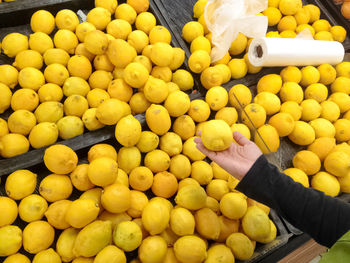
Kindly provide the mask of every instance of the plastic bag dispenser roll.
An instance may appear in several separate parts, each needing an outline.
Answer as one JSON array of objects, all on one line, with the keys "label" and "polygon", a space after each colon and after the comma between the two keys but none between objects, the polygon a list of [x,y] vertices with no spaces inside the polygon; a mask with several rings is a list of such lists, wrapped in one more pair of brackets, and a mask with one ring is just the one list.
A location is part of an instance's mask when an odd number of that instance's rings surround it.
[{"label": "plastic bag dispenser roll", "polygon": [[311,40],[296,38],[256,38],[251,42],[248,53],[248,57],[251,64],[256,67],[265,66],[269,67],[282,66],[302,66],[313,65],[315,66],[327,63],[333,65],[337,64],[343,61],[345,53],[343,45],[336,41],[329,41]]}]

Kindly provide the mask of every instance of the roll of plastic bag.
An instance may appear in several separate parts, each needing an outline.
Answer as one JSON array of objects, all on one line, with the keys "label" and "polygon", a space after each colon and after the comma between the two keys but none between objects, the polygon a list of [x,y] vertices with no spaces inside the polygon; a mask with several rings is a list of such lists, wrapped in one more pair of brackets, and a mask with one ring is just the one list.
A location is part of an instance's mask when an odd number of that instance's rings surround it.
[{"label": "roll of plastic bag", "polygon": [[327,41],[313,40],[298,38],[256,38],[251,42],[248,53],[248,58],[251,64],[256,67],[265,66],[269,67],[286,66],[302,66],[313,65],[315,66],[327,63],[333,65],[337,64],[343,61],[345,53],[343,45],[336,41]]}]

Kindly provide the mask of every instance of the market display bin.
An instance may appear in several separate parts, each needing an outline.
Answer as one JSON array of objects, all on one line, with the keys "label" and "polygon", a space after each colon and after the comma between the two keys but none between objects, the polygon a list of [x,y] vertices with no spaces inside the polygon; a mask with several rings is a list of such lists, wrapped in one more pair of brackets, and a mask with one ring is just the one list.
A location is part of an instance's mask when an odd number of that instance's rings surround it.
[{"label": "market display bin", "polygon": [[[42,9],[51,11],[54,16],[60,9],[69,9],[76,11],[83,9],[83,13],[86,14],[94,7],[94,0],[87,1],[75,0],[27,1],[27,0],[22,1],[6,2],[0,4],[0,42],[7,34],[15,32],[21,33],[28,36],[32,33],[31,28],[29,23],[31,15],[36,11]],[[0,158],[0,176],[10,173],[18,169],[22,169],[40,163],[46,147],[38,149],[30,149],[27,153],[7,159]],[[85,130],[84,134],[67,140],[60,140],[56,143],[62,143],[76,150],[95,144],[110,138],[114,137],[114,127],[106,126],[96,131],[89,131]],[[153,13],[157,20],[157,25],[162,25],[169,29],[172,36],[172,41],[171,45],[174,47],[181,47],[178,42],[176,37],[170,29],[163,16],[154,2],[150,0],[149,12]],[[200,96],[199,89],[200,89],[199,80],[194,78],[194,86],[192,90],[187,91],[191,99],[195,99]],[[5,64],[12,64],[15,58],[10,58],[0,52],[0,65]],[[10,109],[0,115],[0,118],[7,120],[9,116],[13,111]],[[3,14],[9,14],[10,10],[16,13],[11,13],[16,19],[10,21],[8,16]],[[189,70],[185,63],[181,68]],[[118,1],[119,5],[127,1]],[[56,32],[54,31],[51,36]],[[141,118],[142,116],[137,116]]]}]

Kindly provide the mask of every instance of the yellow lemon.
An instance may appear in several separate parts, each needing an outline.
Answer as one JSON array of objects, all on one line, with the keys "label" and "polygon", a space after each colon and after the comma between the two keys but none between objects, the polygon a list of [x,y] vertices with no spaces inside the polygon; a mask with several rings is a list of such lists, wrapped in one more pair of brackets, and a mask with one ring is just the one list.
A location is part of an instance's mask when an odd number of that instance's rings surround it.
[{"label": "yellow lemon", "polygon": [[101,186],[106,186],[112,184],[116,179],[118,171],[118,167],[117,163],[113,159],[106,157],[99,157],[101,158],[94,159],[90,164],[88,170],[88,177],[91,182],[96,185]]},{"label": "yellow lemon", "polygon": [[18,72],[16,68],[10,65],[0,65],[0,83],[7,85],[8,87],[12,89],[17,85],[18,81]]},{"label": "yellow lemon", "polygon": [[156,26],[156,20],[153,14],[149,12],[141,12],[136,18],[135,25],[138,30],[141,30],[147,34],[149,34],[152,29]]},{"label": "yellow lemon", "polygon": [[67,176],[63,175],[61,175],[51,174],[43,179],[40,184],[39,189],[40,195],[44,197],[47,201],[52,202],[54,202],[60,200],[67,199],[70,195],[72,192],[73,188],[70,180]]},{"label": "yellow lemon", "polygon": [[90,32],[96,30],[96,27],[91,23],[87,22],[83,22],[83,23],[78,24],[76,28],[75,32],[80,42],[84,42],[85,38],[86,35]]},{"label": "yellow lemon", "polygon": [[309,187],[309,179],[307,175],[303,170],[296,168],[289,168],[285,170],[282,172],[292,178],[295,182],[301,183],[304,187]]},{"label": "yellow lemon", "polygon": [[124,251],[113,245],[108,245],[99,252],[96,256],[94,260],[94,262],[98,263],[115,261],[123,263],[127,263],[126,258]]},{"label": "yellow lemon", "polygon": [[113,76],[111,72],[109,72],[102,70],[96,70],[90,75],[89,80],[89,84],[92,90],[93,89],[98,89],[107,90],[109,85],[111,82],[113,78]]},{"label": "yellow lemon", "polygon": [[217,111],[221,109],[227,105],[228,101],[228,94],[226,90],[222,87],[220,86],[219,86],[211,88],[207,93],[205,99],[207,100],[206,101],[212,110]]},{"label": "yellow lemon", "polygon": [[335,138],[323,137],[319,138],[317,138],[313,143],[308,146],[307,150],[314,152],[320,159],[323,162],[327,155],[334,149],[335,149],[336,144]]},{"label": "yellow lemon", "polygon": [[126,66],[123,77],[126,83],[135,88],[139,88],[145,85],[148,79],[149,74],[147,69],[146,68],[146,67],[139,63],[133,62]]},{"label": "yellow lemon", "polygon": [[223,107],[225,108],[221,108],[217,113],[216,112],[215,119],[219,120],[223,120],[230,126],[237,122],[238,116],[237,110],[233,107]]},{"label": "yellow lemon", "polygon": [[26,67],[19,72],[18,77],[18,81],[22,88],[26,89],[32,89],[36,92],[41,86],[45,84],[45,79],[43,74],[38,69],[31,67]]},{"label": "yellow lemon", "polygon": [[46,249],[50,247],[54,240],[54,236],[55,234],[54,229],[50,224],[45,221],[35,221],[30,223],[24,228],[23,233],[23,246],[26,251],[32,254],[35,254]]},{"label": "yellow lemon", "polygon": [[175,208],[171,211],[170,218],[170,226],[174,233],[180,236],[191,235],[194,233],[195,225],[195,219],[194,217],[189,210],[185,209],[186,208],[178,207],[180,208]]},{"label": "yellow lemon", "polygon": [[308,29],[311,33],[314,38],[315,34],[315,30],[311,25],[307,24],[301,24],[300,26],[299,24],[295,30],[297,34],[298,34],[303,31]]},{"label": "yellow lemon", "polygon": [[294,16],[290,15],[289,15],[282,17],[279,22],[277,27],[279,32],[288,31],[286,30],[294,31],[297,27],[297,22]]},{"label": "yellow lemon", "polygon": [[127,65],[132,62],[137,55],[136,51],[130,44],[125,41],[121,39],[116,39],[111,41],[108,47],[107,52],[108,57],[113,64],[118,68],[123,68]]},{"label": "yellow lemon", "polygon": [[295,127],[293,131],[288,137],[292,142],[298,145],[308,145],[312,143],[315,139],[315,132],[311,125],[308,124],[308,123],[301,121],[296,121],[295,123]]},{"label": "yellow lemon", "polygon": [[158,42],[163,42],[169,44],[170,44],[171,40],[171,35],[168,29],[162,26],[154,26],[149,33],[149,38],[151,46],[152,45]]},{"label": "yellow lemon", "polygon": [[0,155],[5,158],[9,158],[28,152],[29,148],[29,142],[26,137],[22,136],[24,135],[11,133],[5,135],[0,138]]},{"label": "yellow lemon", "polygon": [[320,172],[316,174],[316,175],[312,177],[311,182],[311,186],[315,189],[323,192],[327,195],[334,197],[338,195],[340,191],[340,186],[339,182],[336,177],[326,172]]},{"label": "yellow lemon", "polygon": [[186,140],[194,136],[195,132],[195,124],[193,120],[190,116],[186,115],[184,115],[179,117],[174,121],[173,126],[173,131],[179,135],[183,140]]},{"label": "yellow lemon", "polygon": [[100,210],[96,205],[95,201],[90,199],[77,199],[71,203],[66,212],[65,217],[66,222],[70,224],[73,227],[78,228],[82,228],[84,227],[96,219]]},{"label": "yellow lemon", "polygon": [[224,195],[220,201],[220,210],[224,216],[230,219],[238,219],[243,217],[247,210],[247,204],[246,200],[241,194],[237,193],[228,193]]},{"label": "yellow lemon", "polygon": [[114,14],[116,8],[118,4],[116,0],[100,1],[102,0],[95,0],[95,7],[101,7],[106,9],[112,14]]},{"label": "yellow lemon", "polygon": [[217,240],[219,236],[220,232],[220,224],[219,219],[216,213],[210,209],[208,208],[203,208],[195,212],[196,229],[201,236],[208,239]]},{"label": "yellow lemon", "polygon": [[19,253],[17,253],[7,257],[4,261],[4,263],[30,263],[30,260],[25,256]]},{"label": "yellow lemon", "polygon": [[110,158],[116,161],[117,159],[117,153],[113,146],[112,146],[108,144],[97,144],[90,148],[90,149],[88,153],[88,157],[89,163],[98,158],[105,157],[106,157]]},{"label": "yellow lemon", "polygon": [[79,55],[75,55],[70,58],[68,62],[67,68],[71,76],[74,76],[82,78],[85,80],[87,80],[90,76],[92,72],[92,66],[90,61],[84,56]]},{"label": "yellow lemon", "polygon": [[133,30],[128,36],[128,43],[132,46],[134,47],[137,52],[137,53],[141,53],[144,48],[149,44],[149,40],[147,34],[140,30]]},{"label": "yellow lemon", "polygon": [[28,37],[22,34],[18,33],[11,33],[7,35],[2,39],[2,49],[5,55],[9,57],[14,57],[20,52],[28,49],[28,45],[29,45],[28,41]]},{"label": "yellow lemon", "polygon": [[82,121],[79,117],[75,116],[65,116],[57,122],[57,128],[58,126],[59,134],[60,138],[65,139],[69,139],[80,135],[83,134],[84,130],[84,125]]},{"label": "yellow lemon", "polygon": [[79,95],[72,95],[68,97],[67,98],[64,103],[64,109],[65,115],[70,116],[74,116],[81,117],[88,108],[88,101],[83,96]]},{"label": "yellow lemon", "polygon": [[212,179],[213,178],[213,174],[212,170],[210,166],[207,162],[203,161],[196,161],[192,163],[191,172],[191,177],[196,180],[199,184],[203,185],[207,185]]},{"label": "yellow lemon", "polygon": [[303,8],[300,8],[294,16],[296,20],[298,25],[303,24],[308,24],[310,20],[310,13],[307,9]]},{"label": "yellow lemon", "polygon": [[346,119],[338,119],[334,124],[334,126],[336,130],[335,138],[340,142],[348,141],[350,138],[350,130],[349,132],[350,124],[350,120]]},{"label": "yellow lemon", "polygon": [[229,95],[229,100],[230,104],[238,110],[240,110],[242,106],[243,107],[247,106],[251,102],[252,98],[252,95],[250,90],[249,89],[249,88],[242,84],[237,84],[231,88],[228,95]]},{"label": "yellow lemon", "polygon": [[60,10],[56,15],[55,19],[56,25],[58,29],[67,29],[74,32],[79,22],[78,15],[77,17],[76,13],[71,10],[67,9],[62,9],[64,10]]},{"label": "yellow lemon", "polygon": [[44,61],[46,65],[48,65],[56,63],[61,64],[64,66],[66,66],[70,57],[68,53],[68,52],[63,49],[57,48],[51,48],[47,50],[46,51],[43,55]]},{"label": "yellow lemon", "polygon": [[112,98],[104,101],[97,107],[96,118],[102,123],[108,125],[112,125],[117,123],[122,117],[127,115],[130,114],[130,109],[129,105],[124,102],[117,99]]},{"label": "yellow lemon", "polygon": [[70,228],[65,230],[64,230],[59,237],[57,241],[56,248],[57,253],[59,254],[63,261],[70,261],[74,259],[75,257],[73,253],[73,251],[74,243],[79,232],[79,229]]},{"label": "yellow lemon", "polygon": [[211,120],[205,124],[202,131],[201,138],[205,147],[213,151],[221,151],[226,149],[232,144],[233,140],[231,130],[228,124],[225,122],[221,120]]},{"label": "yellow lemon", "polygon": [[311,120],[309,124],[314,128],[315,132],[316,138],[325,137],[329,137],[333,138],[335,136],[336,132],[336,130],[334,126],[331,122],[327,120],[322,118]]},{"label": "yellow lemon", "polygon": [[299,9],[302,8],[302,1],[300,0],[280,0],[279,4],[279,8],[282,14],[285,15],[292,15],[296,14]]},{"label": "yellow lemon", "polygon": [[242,78],[246,75],[248,71],[248,67],[246,62],[245,59],[232,59],[228,64],[229,67],[231,71],[231,77],[234,79],[238,79]]},{"label": "yellow lemon", "polygon": [[198,36],[191,42],[190,49],[191,53],[195,53],[193,52],[200,50],[206,51],[209,55],[211,51],[211,45],[209,41],[206,37],[202,36]]},{"label": "yellow lemon", "polygon": [[54,43],[56,48],[58,48],[62,49],[66,51],[70,54],[74,54],[75,49],[78,44],[78,39],[76,35],[71,31],[66,29],[61,29],[57,31],[54,36]]},{"label": "yellow lemon", "polygon": [[7,225],[11,225],[16,219],[18,214],[18,210],[16,202],[12,200],[12,199],[8,197],[3,196],[1,197],[0,198],[0,205],[1,209],[4,209],[1,211],[4,211],[4,216],[1,218],[0,223],[0,227],[6,226]]},{"label": "yellow lemon", "polygon": [[[69,72],[66,67],[61,64],[54,63],[47,66],[44,71],[44,75],[46,80],[46,82],[52,83],[57,85],[62,86],[67,78],[69,78]],[[41,87],[40,85],[39,89]]]},{"label": "yellow lemon", "polygon": [[302,75],[301,71],[296,67],[294,66],[288,66],[283,69],[280,74],[283,81],[284,82],[294,82],[298,83],[301,81]]},{"label": "yellow lemon", "polygon": [[0,101],[0,113],[2,113],[6,111],[10,106],[11,105],[12,93],[9,87],[2,83],[0,83],[0,91],[2,95]]},{"label": "yellow lemon", "polygon": [[339,107],[335,102],[327,100],[327,101],[322,102],[321,105],[322,109],[320,117],[323,118],[324,118],[332,122],[336,121],[339,117],[340,115],[340,111]]},{"label": "yellow lemon", "polygon": [[86,21],[92,24],[99,30],[103,30],[106,28],[108,24],[111,20],[111,13],[106,9],[102,7],[96,7],[92,9],[91,9],[87,15],[86,20]]},{"label": "yellow lemon", "polygon": [[277,25],[282,17],[282,15],[279,9],[274,7],[269,7],[263,11],[263,15],[268,17],[268,24],[269,26],[273,26]]},{"label": "yellow lemon", "polygon": [[140,55],[136,57],[135,58],[133,62],[136,62],[142,64],[144,66],[145,66],[149,73],[153,72],[152,71],[152,64],[151,60],[147,57],[142,55]]},{"label": "yellow lemon", "polygon": [[190,158],[192,162],[193,161],[199,161],[204,159],[205,157],[205,155],[199,151],[196,147],[196,143],[192,140],[196,137],[189,137],[191,138],[187,139],[183,145],[183,154]]},{"label": "yellow lemon", "polygon": [[30,50],[25,50],[18,53],[15,58],[15,62],[12,64],[19,70],[21,70],[27,67],[32,67],[40,70],[42,68],[43,64],[43,59],[41,55],[38,51]]},{"label": "yellow lemon", "polygon": [[188,62],[189,64],[189,66],[192,72],[196,73],[200,73],[204,70],[210,66],[210,58],[209,54],[205,51],[201,50],[198,50],[191,54],[191,55]]},{"label": "yellow lemon", "polygon": [[7,122],[4,119],[0,118],[0,137],[1,137],[9,133]]},{"label": "yellow lemon", "polygon": [[323,19],[320,19],[316,21],[312,24],[313,29],[314,28],[316,33],[323,31],[324,31],[328,32],[331,28],[331,26],[329,22],[327,20]]},{"label": "yellow lemon", "polygon": [[257,133],[256,133],[254,138],[254,142],[258,145],[262,152],[266,154],[272,152],[277,152],[278,149],[280,144],[279,135],[277,131],[272,125],[267,125],[267,124],[258,128]]},{"label": "yellow lemon", "polygon": [[[219,68],[215,67],[208,67],[210,68],[206,68],[201,74],[201,75],[200,79],[202,84],[206,89],[210,89],[212,87],[221,85],[223,81],[223,77],[221,73]],[[235,62],[233,62],[232,61],[231,65],[232,67]],[[241,71],[242,67],[238,70]],[[238,62],[238,64],[241,64],[241,62]],[[244,70],[244,64],[243,66],[243,72]],[[237,73],[241,73],[239,72],[234,72]],[[230,68],[231,71],[231,66]],[[232,70],[231,73],[232,75]]]},{"label": "yellow lemon", "polygon": [[198,18],[204,13],[205,7],[208,1],[206,0],[201,0],[197,1],[193,7],[193,16],[196,18]]},{"label": "yellow lemon", "polygon": [[312,99],[308,99],[303,101],[302,101],[300,105],[302,108],[302,114],[301,119],[304,121],[311,121],[316,119],[320,116],[322,109],[322,108],[318,102],[316,100]]},{"label": "yellow lemon", "polygon": [[181,237],[175,242],[174,247],[174,251],[177,259],[178,259],[182,262],[191,262],[195,263],[202,262],[207,258],[206,243],[200,238],[196,236],[192,235],[188,235],[188,236]]},{"label": "yellow lemon", "polygon": [[128,115],[128,116],[121,118],[118,122],[115,128],[115,136],[118,142],[122,145],[126,147],[130,147],[136,145],[140,138],[141,134],[141,125],[139,121],[131,115]]},{"label": "yellow lemon", "polygon": [[329,96],[328,100],[331,101],[335,102],[339,107],[340,111],[340,113],[343,113],[349,110],[350,108],[350,103],[349,105],[350,100],[350,96],[348,94],[341,92],[336,92]]},{"label": "yellow lemon", "polygon": [[181,67],[184,61],[185,57],[185,51],[180,48],[173,48],[173,59],[171,63],[169,64],[169,68],[172,70],[176,70],[180,67]]},{"label": "yellow lemon", "polygon": [[161,42],[160,42],[152,45],[151,55],[151,59],[153,63],[159,66],[166,66],[170,65],[171,62],[174,54],[173,49],[169,44]]},{"label": "yellow lemon", "polygon": [[254,247],[251,240],[244,234],[239,232],[237,233],[232,233],[226,240],[226,245],[232,250],[234,257],[240,260],[247,260],[252,257],[252,256],[254,252]]},{"label": "yellow lemon", "polygon": [[293,31],[289,30],[284,30],[286,31],[282,31],[280,34],[281,37],[284,38],[294,38],[298,35]]},{"label": "yellow lemon", "polygon": [[280,111],[281,103],[279,99],[275,94],[268,92],[260,92],[254,99],[254,103],[256,103],[264,107],[265,110],[267,115],[272,115]]},{"label": "yellow lemon", "polygon": [[294,167],[299,169],[306,173],[307,175],[311,175],[315,174],[319,171],[321,167],[321,163],[319,158],[316,154],[311,151],[303,150],[304,151],[299,151],[293,158],[293,165]]},{"label": "yellow lemon", "polygon": [[161,79],[167,83],[171,81],[172,77],[172,72],[170,68],[166,66],[162,67],[160,66],[156,66],[152,68],[151,74],[153,77]]},{"label": "yellow lemon", "polygon": [[274,94],[277,94],[280,90],[282,86],[282,79],[279,75],[275,74],[269,74],[264,76],[258,81],[257,88],[258,93],[263,92],[270,92]]},{"label": "yellow lemon", "polygon": [[139,248],[139,257],[142,262],[147,263],[159,263],[164,262],[163,260],[165,259],[167,251],[167,244],[165,240],[162,237],[158,236],[150,236],[143,240],[140,247]]},{"label": "yellow lemon", "polygon": [[318,6],[311,4],[307,4],[309,5],[305,5],[303,8],[309,11],[310,15],[310,19],[309,23],[312,23],[320,19],[320,11],[319,7],[316,7]]},{"label": "yellow lemon", "polygon": [[303,101],[303,97],[304,97],[303,91],[300,85],[296,83],[292,82],[288,82],[284,83],[280,91],[280,97],[283,102],[290,101],[294,101],[298,103],[299,104]]},{"label": "yellow lemon", "polygon": [[345,94],[350,94],[350,78],[345,77],[341,76],[335,79],[331,86],[331,89],[333,93],[338,92],[347,93]]},{"label": "yellow lemon", "polygon": [[9,175],[6,180],[5,186],[6,194],[10,197],[15,200],[20,200],[29,195],[33,193],[35,189],[37,180],[36,181],[37,175],[28,170],[17,170]]},{"label": "yellow lemon", "polygon": [[45,33],[49,35],[53,30],[55,26],[55,19],[53,15],[49,12],[45,10],[38,10],[40,11],[36,11],[31,17],[30,23],[32,31],[35,32],[41,32]]},{"label": "yellow lemon", "polygon": [[131,221],[127,221],[125,222],[121,222],[115,229],[113,233],[113,240],[116,245],[125,251],[129,252],[130,251],[134,250],[140,246],[142,241],[142,233],[141,229],[135,222]]},{"label": "yellow lemon", "polygon": [[41,220],[47,210],[48,206],[47,201],[42,197],[38,195],[34,194],[32,194],[22,199],[19,205],[19,215],[22,220],[26,222],[31,222],[39,220]]},{"label": "yellow lemon", "polygon": [[198,22],[194,21],[192,21],[185,24],[182,30],[182,37],[189,43],[193,41],[196,37],[205,35],[204,34],[204,29],[202,25]]},{"label": "yellow lemon", "polygon": [[47,83],[40,87],[40,88],[38,91],[39,99],[41,103],[48,101],[53,101],[60,102],[63,97],[63,95],[62,88],[56,84],[51,83]]},{"label": "yellow lemon", "polygon": [[293,117],[291,114],[283,112],[281,112],[276,114],[269,119],[269,125],[273,126],[277,131],[280,137],[288,136],[294,129],[295,124],[294,121]]},{"label": "yellow lemon", "polygon": [[242,115],[242,122],[250,128],[254,128],[252,127],[258,128],[264,124],[266,120],[266,112],[264,108],[258,104],[254,103],[250,103],[252,104],[248,104],[244,109],[244,113]]},{"label": "yellow lemon", "polygon": [[194,84],[193,76],[187,71],[183,69],[177,69],[173,74],[172,78],[172,82],[173,82],[178,85],[181,91],[184,91],[189,90],[193,88]]},{"label": "yellow lemon", "polygon": [[107,51],[108,45],[108,39],[106,35],[106,34],[99,30],[93,30],[86,33],[86,34],[84,38],[84,45],[87,50],[93,54],[97,55],[101,55],[105,53]]},{"label": "yellow lemon", "polygon": [[321,31],[317,33],[316,33],[314,37],[315,40],[332,41],[333,41],[333,37],[331,33],[327,31]]},{"label": "yellow lemon", "polygon": [[268,216],[264,211],[257,206],[252,206],[248,207],[247,211],[242,220],[242,228],[249,238],[256,241],[263,240],[268,237],[271,230],[271,227]]},{"label": "yellow lemon", "polygon": [[229,49],[229,53],[234,56],[240,54],[246,49],[248,40],[246,36],[244,34],[240,33],[239,33],[235,40],[231,43],[231,45]]},{"label": "yellow lemon", "polygon": [[102,70],[106,71],[111,72],[114,70],[114,66],[110,61],[107,55],[105,54],[101,55],[97,55],[94,59],[93,64],[96,70]]},{"label": "yellow lemon", "polygon": [[320,72],[315,67],[311,66],[306,66],[308,67],[303,67],[301,70],[302,75],[301,84],[304,87],[306,87],[312,84],[317,83],[320,79]]},{"label": "yellow lemon", "polygon": [[22,242],[22,233],[21,229],[17,226],[11,225],[6,226],[0,227],[0,242],[1,240],[0,247],[0,254],[2,257],[11,255],[17,253],[20,248],[21,248]]},{"label": "yellow lemon", "polygon": [[73,171],[75,168],[77,164],[78,160],[78,158],[76,154],[73,150],[68,147],[64,145],[53,145],[45,150],[44,158],[44,162],[46,166],[51,172],[59,174],[67,174]]},{"label": "yellow lemon", "polygon": [[340,26],[332,26],[330,30],[330,32],[332,35],[334,40],[340,42],[344,42],[345,39],[347,34],[346,29],[345,31],[344,27]]},{"label": "yellow lemon", "polygon": [[118,5],[115,11],[115,18],[125,20],[132,25],[135,21],[137,16],[137,13],[133,7],[134,6],[124,3],[119,5]]},{"label": "yellow lemon", "polygon": [[319,83],[315,83],[310,85],[305,89],[305,97],[307,100],[310,99],[316,100],[319,104],[320,103],[326,100],[328,96],[328,88],[323,84]]},{"label": "yellow lemon", "polygon": [[103,207],[108,211],[112,213],[119,213],[127,211],[130,207],[131,203],[131,196],[129,188],[124,185],[118,184],[113,184],[108,186],[107,186],[102,194],[101,199]]}]

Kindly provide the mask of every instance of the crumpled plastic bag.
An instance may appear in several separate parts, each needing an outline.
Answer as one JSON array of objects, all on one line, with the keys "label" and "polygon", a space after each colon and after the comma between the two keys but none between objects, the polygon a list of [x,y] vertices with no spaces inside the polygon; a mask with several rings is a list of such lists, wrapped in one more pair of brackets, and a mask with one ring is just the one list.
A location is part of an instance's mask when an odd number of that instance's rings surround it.
[{"label": "crumpled plastic bag", "polygon": [[204,17],[208,28],[212,35],[213,48],[211,52],[211,56],[212,62],[220,60],[228,51],[232,43],[237,37],[240,32],[250,38],[265,37],[268,26],[268,19],[264,16],[255,16],[260,12],[264,11],[268,6],[268,0],[209,0],[205,8]]}]

